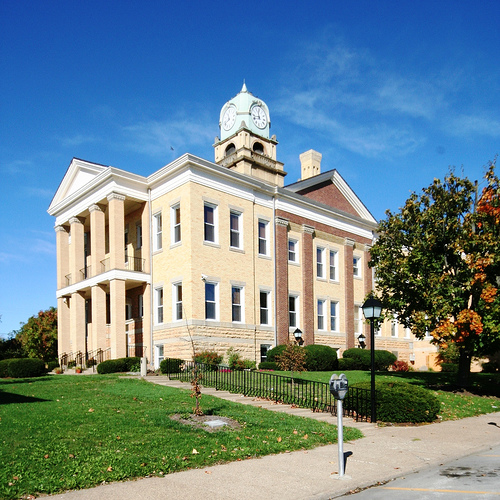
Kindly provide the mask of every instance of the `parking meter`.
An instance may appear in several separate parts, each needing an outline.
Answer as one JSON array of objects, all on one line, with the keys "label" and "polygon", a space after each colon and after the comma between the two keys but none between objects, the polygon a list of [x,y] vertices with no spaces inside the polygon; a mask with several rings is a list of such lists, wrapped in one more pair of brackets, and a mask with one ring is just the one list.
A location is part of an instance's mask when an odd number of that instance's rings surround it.
[{"label": "parking meter", "polygon": [[345,374],[342,373],[340,376],[333,374],[329,382],[329,386],[331,394],[338,400],[343,400],[347,394],[348,388],[348,381]]},{"label": "parking meter", "polygon": [[337,401],[338,443],[338,449],[339,469],[338,478],[344,477],[345,469],[345,459],[343,449],[343,413],[342,402],[348,391],[348,381],[345,374],[342,373],[340,376],[333,374],[330,379],[329,384],[329,388],[331,393]]}]

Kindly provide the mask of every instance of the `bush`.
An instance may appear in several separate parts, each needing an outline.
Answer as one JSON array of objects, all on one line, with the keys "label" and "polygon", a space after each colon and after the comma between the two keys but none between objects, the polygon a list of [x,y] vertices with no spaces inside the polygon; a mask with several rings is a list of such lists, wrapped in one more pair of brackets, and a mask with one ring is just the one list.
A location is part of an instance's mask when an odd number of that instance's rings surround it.
[{"label": "bush", "polygon": [[0,361],[0,377],[24,378],[41,376],[46,373],[45,363],[43,360],[32,358],[14,358],[10,359],[7,359]]},{"label": "bush", "polygon": [[207,350],[195,355],[195,362],[205,364],[214,367],[220,364],[223,360],[223,356],[218,354],[216,351],[211,351]]},{"label": "bush", "polygon": [[227,352],[228,356],[228,365],[231,370],[253,370],[257,367],[255,362],[247,359],[243,359],[239,353],[235,352],[233,348],[229,348]]},{"label": "bush", "polygon": [[[381,381],[376,383],[375,387],[376,393],[376,406],[377,420],[384,422],[403,423],[412,423],[433,422],[437,417],[440,408],[440,404],[437,398],[429,391],[421,387],[398,381]],[[370,392],[370,382],[363,382],[352,386],[368,390],[368,395]],[[364,410],[354,408],[362,415]]]},{"label": "bush", "polygon": [[304,347],[306,355],[305,367],[307,371],[332,371],[338,369],[338,362],[336,350],[328,346],[322,345],[308,345]]},{"label": "bush", "polygon": [[99,374],[103,374],[125,372],[131,371],[134,365],[140,364],[140,357],[128,357],[124,358],[120,358],[112,360],[107,360],[100,363],[97,367],[97,371]]},{"label": "bush", "polygon": [[342,358],[338,359],[338,370],[341,371],[347,371],[356,369],[354,360],[350,358]]},{"label": "bush", "polygon": [[59,361],[57,360],[52,360],[54,361],[49,361],[47,364],[47,371],[51,372],[52,371],[56,368],[59,367]]},{"label": "bush", "polygon": [[445,373],[458,373],[459,367],[458,363],[441,363],[441,371]]},{"label": "bush", "polygon": [[182,366],[184,362],[182,359],[174,358],[168,358],[161,361],[160,366],[160,371],[162,374],[175,373],[180,373],[182,370],[181,366]]},{"label": "bush", "polygon": [[279,368],[276,362],[272,361],[264,361],[259,364],[259,369],[262,370],[279,370]]},{"label": "bush", "polygon": [[495,373],[499,371],[500,371],[500,368],[498,363],[493,361],[489,361],[487,362],[483,362],[481,366],[482,368],[482,372],[485,373]]},{"label": "bush", "polygon": [[392,371],[397,372],[406,372],[410,371],[410,367],[406,361],[395,361],[393,365],[392,366]]},{"label": "bush", "polygon": [[277,357],[279,357],[283,352],[286,348],[286,344],[281,344],[267,351],[266,358],[266,362],[277,362]]},{"label": "bush", "polygon": [[[353,370],[371,370],[371,351],[368,349],[351,348],[343,352],[343,358],[348,358],[353,360]],[[375,370],[380,371],[387,371],[394,363],[397,359],[393,353],[385,350],[375,350]]]}]

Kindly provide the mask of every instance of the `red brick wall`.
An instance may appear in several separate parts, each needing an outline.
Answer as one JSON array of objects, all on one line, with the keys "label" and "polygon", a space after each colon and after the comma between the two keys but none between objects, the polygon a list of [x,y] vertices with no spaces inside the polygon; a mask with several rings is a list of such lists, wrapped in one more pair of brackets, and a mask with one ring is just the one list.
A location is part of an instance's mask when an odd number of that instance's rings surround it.
[{"label": "red brick wall", "polygon": [[302,258],[301,262],[302,272],[302,295],[300,300],[302,305],[300,323],[302,325],[304,344],[307,345],[314,344],[314,320],[315,316],[314,299],[314,264],[315,262],[313,250],[313,228],[310,226],[303,227],[302,250]]},{"label": "red brick wall", "polygon": [[276,222],[276,314],[277,340],[278,344],[282,344],[287,343],[289,328],[288,305],[288,229],[285,219]]}]

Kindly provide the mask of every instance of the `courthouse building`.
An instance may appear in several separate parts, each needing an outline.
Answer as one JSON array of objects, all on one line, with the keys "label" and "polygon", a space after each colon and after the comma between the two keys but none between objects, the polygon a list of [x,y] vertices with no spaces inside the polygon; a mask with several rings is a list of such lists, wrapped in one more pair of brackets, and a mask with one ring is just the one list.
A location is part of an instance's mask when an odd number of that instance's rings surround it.
[{"label": "courthouse building", "polygon": [[[360,306],[373,287],[373,271],[367,266],[377,222],[336,169],[321,172],[321,153],[311,150],[300,155],[301,180],[285,186],[285,171],[277,156],[278,142],[270,132],[271,121],[268,106],[244,87],[236,96],[223,105],[220,115],[220,136],[215,139],[215,163],[187,153],[147,177],[116,168],[73,158],[47,212],[55,217],[57,255],[58,342],[60,356],[92,358],[99,352],[108,358],[145,355],[154,369],[164,357],[192,358],[192,341],[198,350],[213,349],[223,354],[231,347],[246,358],[259,362],[271,346],[286,343],[298,327],[306,344],[328,345],[341,351],[359,345],[358,335],[369,337]],[[414,362],[416,366],[432,365],[435,349],[426,341],[417,341],[394,321],[377,332],[376,347],[396,353],[399,359]]]}]

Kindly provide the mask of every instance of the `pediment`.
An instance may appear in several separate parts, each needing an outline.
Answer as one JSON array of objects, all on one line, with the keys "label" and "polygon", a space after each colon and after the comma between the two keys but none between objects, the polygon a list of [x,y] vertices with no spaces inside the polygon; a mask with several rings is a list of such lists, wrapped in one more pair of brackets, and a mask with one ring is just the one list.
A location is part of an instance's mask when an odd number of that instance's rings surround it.
[{"label": "pediment", "polygon": [[73,158],[57,190],[49,208],[49,214],[52,207],[56,206],[65,199],[89,183],[105,170],[109,167],[89,162],[75,158]]},{"label": "pediment", "polygon": [[377,222],[359,198],[336,170],[332,170],[298,182],[286,187],[297,194],[304,196],[318,202],[354,216],[376,223]]}]

